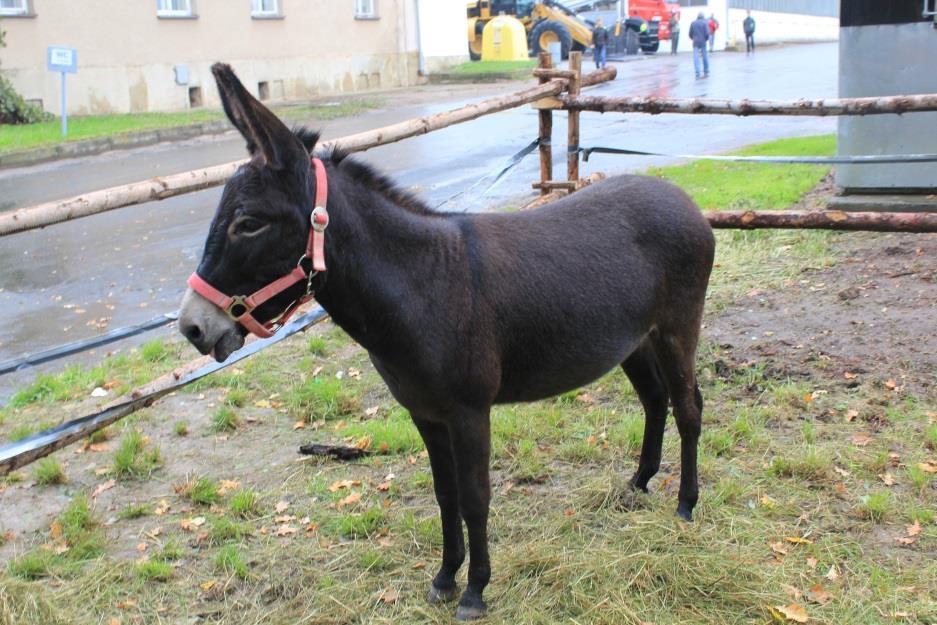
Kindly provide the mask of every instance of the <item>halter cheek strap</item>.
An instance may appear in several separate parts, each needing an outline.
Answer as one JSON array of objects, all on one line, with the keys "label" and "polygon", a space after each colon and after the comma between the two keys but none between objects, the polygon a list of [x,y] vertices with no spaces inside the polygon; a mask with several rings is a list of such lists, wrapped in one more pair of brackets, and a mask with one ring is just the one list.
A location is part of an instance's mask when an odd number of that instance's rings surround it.
[{"label": "halter cheek strap", "polygon": [[[220,308],[230,317],[242,325],[250,332],[262,338],[271,337],[300,306],[313,298],[312,280],[318,273],[326,271],[324,244],[324,234],[330,220],[327,210],[328,185],[325,167],[320,159],[312,157],[311,164],[316,180],[316,193],[310,220],[310,229],[305,252],[293,270],[247,296],[238,295],[228,296],[211,285],[195,272],[187,280],[188,285],[197,293]],[[306,282],[306,293],[293,302],[277,318],[262,324],[253,317],[252,312],[264,303],[300,282]],[[308,259],[312,262],[312,271],[307,274],[302,266],[303,261]]]}]

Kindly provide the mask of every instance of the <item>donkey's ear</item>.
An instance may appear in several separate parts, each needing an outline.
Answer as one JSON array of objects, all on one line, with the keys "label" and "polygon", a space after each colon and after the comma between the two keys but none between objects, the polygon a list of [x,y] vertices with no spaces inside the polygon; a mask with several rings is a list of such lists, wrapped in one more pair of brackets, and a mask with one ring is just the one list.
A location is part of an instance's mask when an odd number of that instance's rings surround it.
[{"label": "donkey's ear", "polygon": [[248,150],[253,157],[261,159],[269,167],[275,170],[282,170],[294,159],[307,160],[308,156],[302,144],[281,120],[248,92],[228,64],[217,63],[212,66],[212,72],[215,78],[226,115],[247,141]]}]

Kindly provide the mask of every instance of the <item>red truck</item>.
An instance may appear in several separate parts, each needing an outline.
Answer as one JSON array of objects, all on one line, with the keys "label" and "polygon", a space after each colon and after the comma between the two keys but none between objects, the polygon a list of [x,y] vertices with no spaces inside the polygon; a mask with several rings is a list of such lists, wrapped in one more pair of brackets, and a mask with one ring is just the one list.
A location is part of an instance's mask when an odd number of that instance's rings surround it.
[{"label": "red truck", "polygon": [[628,0],[628,10],[629,16],[636,16],[645,20],[650,24],[657,24],[658,40],[670,40],[670,29],[669,22],[672,12],[676,12],[679,20],[680,5],[675,3],[667,3],[662,0]]}]

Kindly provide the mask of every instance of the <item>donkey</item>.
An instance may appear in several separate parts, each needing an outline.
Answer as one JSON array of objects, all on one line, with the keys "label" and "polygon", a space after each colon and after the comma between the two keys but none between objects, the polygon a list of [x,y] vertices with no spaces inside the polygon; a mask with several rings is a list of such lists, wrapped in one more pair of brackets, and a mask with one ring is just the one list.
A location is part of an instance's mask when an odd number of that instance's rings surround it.
[{"label": "donkey", "polygon": [[[217,63],[212,68],[227,117],[245,138],[251,158],[227,183],[210,227],[203,255],[180,307],[179,330],[201,352],[222,361],[242,345],[249,330],[268,332],[271,320],[312,294],[335,322],[365,349],[396,400],[408,409],[428,451],[443,532],[442,562],[427,594],[430,604],[456,598],[456,574],[466,556],[462,522],[467,526],[470,561],[467,586],[457,606],[457,619],[472,620],[486,614],[483,592],[491,576],[486,534],[489,509],[490,408],[493,404],[539,400],[588,384],[620,364],[632,383],[647,415],[643,443],[632,487],[644,491],[659,468],[668,404],[672,405],[681,440],[681,474],[677,514],[689,521],[698,498],[697,453],[703,403],[696,380],[694,361],[715,245],[712,231],[696,205],[680,189],[652,177],[615,176],[529,213],[445,214],[431,210],[371,168],[337,151],[310,160],[318,135],[303,129],[292,131],[245,89],[229,66]],[[225,295],[254,293],[260,288],[263,298]]]}]

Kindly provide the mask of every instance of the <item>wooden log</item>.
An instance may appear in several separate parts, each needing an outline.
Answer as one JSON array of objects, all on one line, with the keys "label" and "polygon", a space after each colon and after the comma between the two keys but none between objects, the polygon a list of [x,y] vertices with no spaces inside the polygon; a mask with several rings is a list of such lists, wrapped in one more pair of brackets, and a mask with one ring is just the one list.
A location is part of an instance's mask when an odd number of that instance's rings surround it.
[{"label": "wooden log", "polygon": [[565,109],[570,110],[605,112],[634,112],[654,114],[669,113],[694,114],[723,114],[741,116],[764,115],[821,116],[839,116],[897,114],[926,111],[937,111],[937,94],[907,95],[876,97],[806,100],[758,100],[686,99],[651,97],[626,97],[576,96],[570,94],[557,97]]},{"label": "wooden log", "polygon": [[551,180],[549,181],[545,181],[532,183],[532,187],[535,189],[546,190],[552,190],[561,189],[571,191],[576,190],[579,186],[578,181],[557,181]]},{"label": "wooden log", "polygon": [[[533,70],[533,75],[542,80],[556,79],[557,78],[569,80],[576,78],[576,74],[573,70],[551,69],[547,66],[542,66]],[[549,55],[549,53],[540,53],[541,55],[545,54]]]},{"label": "wooden log", "polygon": [[[567,157],[567,179],[575,183],[579,178],[579,143],[580,131],[579,124],[580,112],[576,110],[568,110]],[[569,80],[568,91],[569,96],[578,96],[580,92],[580,81],[582,53],[578,51],[572,51],[569,55],[569,69],[576,75]]]},{"label": "wooden log", "polygon": [[[0,236],[34,229],[127,206],[149,202],[221,185],[246,161],[240,160],[230,163],[110,188],[0,214]],[[360,151],[419,135],[490,114],[525,105],[546,97],[557,95],[565,89],[566,80],[552,80],[543,84],[514,93],[485,100],[459,108],[324,142],[320,149],[338,148],[348,152]]]},{"label": "wooden log", "polygon": [[[541,182],[545,182],[551,180],[553,175],[552,160],[552,128],[553,124],[552,115],[552,110],[538,110],[539,126],[539,141],[540,177]],[[551,55],[547,52],[541,52],[539,56],[540,68],[547,70],[552,67],[552,60]],[[547,195],[550,191],[545,188],[541,190],[541,196]],[[547,77],[542,77],[539,82],[544,83],[548,81]]]},{"label": "wooden log", "polygon": [[822,229],[856,231],[926,233],[937,232],[937,212],[925,213],[897,212],[851,212],[836,210],[822,211],[708,211],[704,213],[711,226],[715,228],[748,229],[764,228],[801,229]]},{"label": "wooden log", "polygon": [[569,194],[564,191],[557,190],[548,193],[548,194],[539,196],[527,204],[521,207],[520,210],[530,210],[542,206],[565,196]]},{"label": "wooden log", "polygon": [[584,88],[597,85],[601,83],[610,81],[615,79],[617,75],[617,69],[611,65],[606,67],[581,76],[580,81],[580,88]]}]

